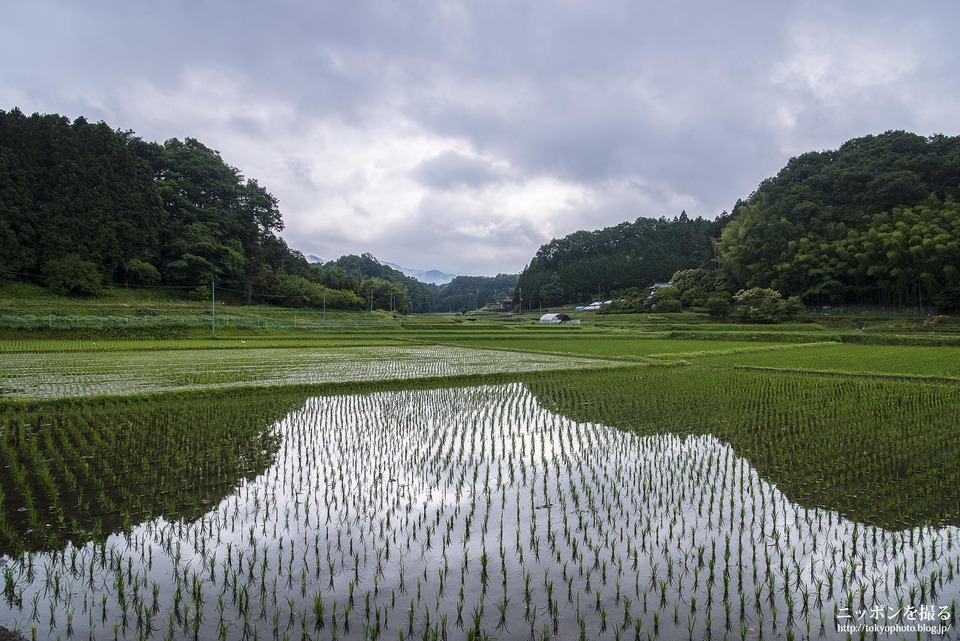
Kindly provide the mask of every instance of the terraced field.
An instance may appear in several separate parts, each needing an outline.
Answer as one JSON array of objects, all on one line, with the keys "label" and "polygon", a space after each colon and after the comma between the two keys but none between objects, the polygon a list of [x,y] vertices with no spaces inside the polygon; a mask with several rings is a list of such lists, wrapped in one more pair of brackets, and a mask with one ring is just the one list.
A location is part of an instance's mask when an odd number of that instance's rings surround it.
[{"label": "terraced field", "polygon": [[832,639],[863,638],[955,639],[960,586],[960,349],[953,347],[840,344],[822,331],[756,335],[740,329],[687,340],[619,331],[437,330],[223,341],[70,341],[0,342],[0,570],[3,576],[0,624],[34,638],[195,639]]}]

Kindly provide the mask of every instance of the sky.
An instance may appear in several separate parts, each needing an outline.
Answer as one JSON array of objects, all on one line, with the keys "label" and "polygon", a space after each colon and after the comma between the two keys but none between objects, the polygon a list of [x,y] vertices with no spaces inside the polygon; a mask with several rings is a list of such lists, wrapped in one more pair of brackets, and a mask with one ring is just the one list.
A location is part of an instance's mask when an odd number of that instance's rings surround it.
[{"label": "sky", "polygon": [[0,27],[0,109],[84,117],[153,141],[195,137],[278,198],[285,225],[281,235],[292,248],[327,259],[366,252],[406,267],[467,275],[518,273],[545,242],[582,229],[594,230],[643,217],[714,217],[748,196],[796,154],[836,148],[851,138],[901,129],[924,135],[960,135],[960,4],[956,0],[870,1],[518,0],[84,0],[36,0],[5,3]]}]

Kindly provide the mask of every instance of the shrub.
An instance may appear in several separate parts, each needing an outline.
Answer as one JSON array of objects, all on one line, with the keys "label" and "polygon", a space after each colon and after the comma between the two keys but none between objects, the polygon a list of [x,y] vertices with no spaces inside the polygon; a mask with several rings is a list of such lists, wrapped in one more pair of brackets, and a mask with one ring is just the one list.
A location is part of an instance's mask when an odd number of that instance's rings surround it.
[{"label": "shrub", "polygon": [[102,290],[102,276],[95,264],[76,255],[71,255],[49,261],[44,268],[44,273],[47,278],[47,286],[53,292],[64,295],[85,296],[95,295]]},{"label": "shrub", "polygon": [[157,283],[161,280],[161,274],[152,264],[138,259],[131,259],[124,264],[124,274],[128,283],[140,285],[153,285]]},{"label": "shrub", "polygon": [[706,299],[706,308],[710,316],[714,318],[726,318],[730,313],[732,308],[731,301],[731,296],[725,292],[715,292]]},{"label": "shrub", "polygon": [[675,298],[664,298],[653,303],[652,309],[659,313],[677,313],[681,311],[681,302]]},{"label": "shrub", "polygon": [[651,309],[659,313],[675,313],[681,311],[681,303],[679,299],[680,291],[676,288],[671,286],[661,288],[654,292],[650,298],[651,304]]}]

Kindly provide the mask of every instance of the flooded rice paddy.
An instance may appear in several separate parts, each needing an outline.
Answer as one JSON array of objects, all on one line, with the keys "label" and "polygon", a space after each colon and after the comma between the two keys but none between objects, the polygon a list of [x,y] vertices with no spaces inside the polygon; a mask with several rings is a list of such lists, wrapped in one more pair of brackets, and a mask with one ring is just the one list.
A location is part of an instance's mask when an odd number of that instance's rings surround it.
[{"label": "flooded rice paddy", "polygon": [[279,446],[265,472],[247,479],[200,518],[179,521],[152,519],[100,540],[0,559],[4,580],[0,624],[38,638],[129,639],[843,639],[858,625],[895,626],[881,632],[852,632],[852,638],[957,638],[953,620],[960,591],[960,529],[951,527],[890,531],[854,523],[832,511],[794,505],[727,445],[711,436],[641,436],[551,413],[521,384],[313,397],[274,424]]},{"label": "flooded rice paddy", "polygon": [[302,349],[272,348],[132,351],[21,353],[0,353],[0,397],[55,399],[62,398],[246,386],[287,385],[376,380],[380,381],[496,373],[611,366],[611,362],[597,359],[443,346],[341,346],[334,349],[306,348]]}]

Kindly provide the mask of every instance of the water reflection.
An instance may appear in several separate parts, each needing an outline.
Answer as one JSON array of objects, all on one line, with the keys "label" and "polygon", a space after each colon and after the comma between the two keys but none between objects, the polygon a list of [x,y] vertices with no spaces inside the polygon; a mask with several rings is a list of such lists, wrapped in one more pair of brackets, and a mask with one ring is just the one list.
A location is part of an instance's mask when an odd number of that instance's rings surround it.
[{"label": "water reflection", "polygon": [[0,434],[0,464],[5,472],[0,479],[0,554],[61,549],[68,540],[79,545],[159,516],[173,521],[198,519],[225,496],[232,494],[242,480],[259,476],[272,462],[281,440],[273,426],[282,416],[303,403],[303,395],[279,394],[275,395],[227,394],[156,398],[151,400],[122,399],[85,403],[63,403],[7,406]]},{"label": "water reflection", "polygon": [[796,506],[724,443],[710,436],[639,436],[589,422],[577,422],[548,410],[521,384],[312,398],[277,422],[273,433],[282,438],[272,465],[193,521],[155,519],[99,542],[67,546],[63,551],[4,559],[10,585],[0,617],[2,624],[45,636],[236,639],[269,638],[548,638],[843,638],[843,617],[872,609],[928,605],[950,612],[960,592],[957,529],[924,527],[893,531],[852,523],[834,511]]}]

